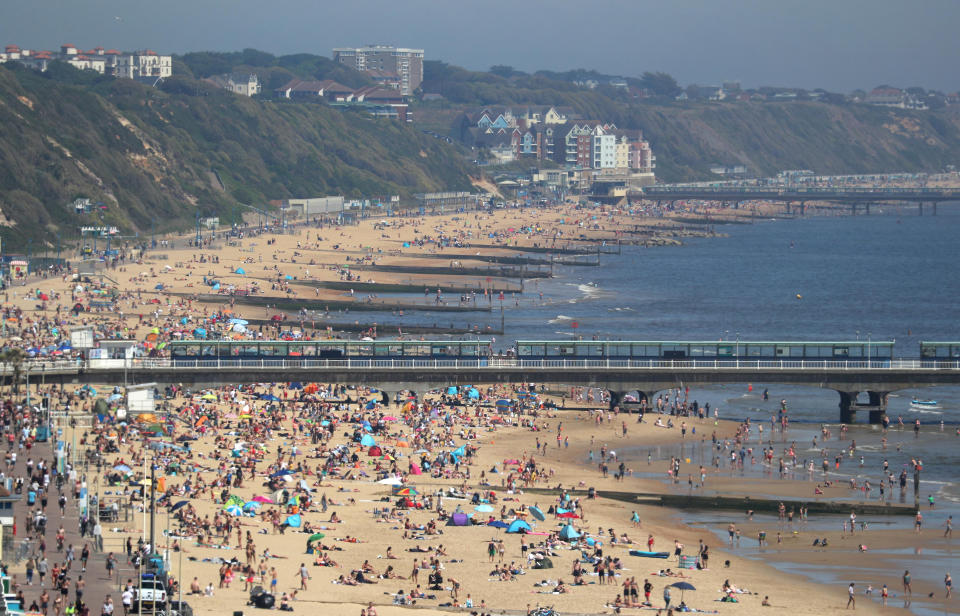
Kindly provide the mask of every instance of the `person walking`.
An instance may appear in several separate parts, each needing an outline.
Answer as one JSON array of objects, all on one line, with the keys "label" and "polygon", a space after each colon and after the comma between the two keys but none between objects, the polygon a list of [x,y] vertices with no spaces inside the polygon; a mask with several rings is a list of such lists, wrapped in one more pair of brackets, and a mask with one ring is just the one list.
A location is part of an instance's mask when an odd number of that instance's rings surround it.
[{"label": "person walking", "polygon": [[912,596],[912,592],[911,577],[909,570],[906,570],[902,577],[904,593],[909,596]]},{"label": "person walking", "polygon": [[848,587],[848,602],[845,609],[855,609],[856,602],[855,601],[855,585],[852,581]]},{"label": "person walking", "polygon": [[298,574],[300,577],[301,582],[300,585],[300,590],[307,590],[307,580],[311,579],[310,574],[304,563],[301,563]]},{"label": "person walking", "polygon": [[663,592],[663,597],[665,604],[665,609],[669,609],[671,601],[671,592],[669,586],[665,586]]}]

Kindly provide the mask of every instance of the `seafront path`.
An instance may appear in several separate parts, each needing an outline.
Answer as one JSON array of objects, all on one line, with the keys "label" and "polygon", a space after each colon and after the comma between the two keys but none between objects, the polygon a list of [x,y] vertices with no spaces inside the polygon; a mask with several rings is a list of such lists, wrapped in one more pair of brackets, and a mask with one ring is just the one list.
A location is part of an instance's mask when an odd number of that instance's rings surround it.
[{"label": "seafront path", "polygon": [[[59,612],[63,614],[67,603],[76,601],[77,580],[83,579],[82,599],[93,615],[99,613],[106,597],[111,595],[118,614],[122,613],[119,586],[119,579],[136,578],[135,571],[129,564],[121,542],[105,537],[105,551],[98,550],[94,538],[89,534],[81,535],[80,521],[82,513],[79,501],[74,498],[73,483],[65,476],[63,492],[67,499],[62,515],[58,502],[59,495],[55,481],[51,480],[46,512],[47,522],[42,538],[45,543],[45,553],[48,563],[48,573],[42,585],[38,574],[34,573],[33,584],[28,584],[26,578],[13,574],[24,595],[24,607],[28,608],[35,599],[39,605],[41,595],[45,589],[49,595],[49,614],[57,614],[54,604],[57,594],[51,573],[56,565],[63,567],[67,559],[67,551],[72,545],[74,558],[67,573],[68,593]],[[13,506],[16,534],[14,538],[14,549],[7,555],[9,567],[15,560],[18,570],[31,554],[39,565],[44,555],[40,550],[41,536],[35,533],[26,534],[27,520],[34,516],[41,507],[40,498],[31,506],[28,502],[26,484],[23,496]],[[37,442],[30,451],[21,450],[16,462],[7,472],[8,477],[26,477],[27,459],[44,460],[51,468],[55,468],[54,439],[44,442]],[[113,551],[117,559],[113,579],[108,577],[106,567],[106,555]],[[85,545],[89,546],[90,556],[86,571],[82,571],[81,554]],[[62,551],[57,550],[57,531],[62,527],[64,531],[64,547]],[[78,479],[84,480],[83,466],[76,469]]]}]

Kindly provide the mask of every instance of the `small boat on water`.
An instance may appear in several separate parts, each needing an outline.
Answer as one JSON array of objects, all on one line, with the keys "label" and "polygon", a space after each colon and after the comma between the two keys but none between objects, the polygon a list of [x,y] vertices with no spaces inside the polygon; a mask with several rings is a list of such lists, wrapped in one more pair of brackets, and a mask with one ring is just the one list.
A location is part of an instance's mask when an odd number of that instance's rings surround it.
[{"label": "small boat on water", "polygon": [[923,400],[919,399],[911,399],[911,405],[922,407],[935,407],[939,404],[936,400],[926,399]]}]

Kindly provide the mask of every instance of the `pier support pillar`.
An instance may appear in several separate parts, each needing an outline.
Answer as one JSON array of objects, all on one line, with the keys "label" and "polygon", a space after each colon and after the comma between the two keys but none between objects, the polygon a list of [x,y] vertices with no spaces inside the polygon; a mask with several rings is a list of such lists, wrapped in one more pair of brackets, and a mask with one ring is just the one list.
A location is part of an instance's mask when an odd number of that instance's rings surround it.
[{"label": "pier support pillar", "polygon": [[801,201],[799,207],[800,215],[802,218],[805,214],[805,202]]},{"label": "pier support pillar", "polygon": [[923,202],[919,202],[918,207],[919,216],[923,216],[923,206],[924,206]]},{"label": "pier support pillar", "polygon": [[937,202],[933,202],[932,205],[932,215],[935,216],[937,215]]},{"label": "pier support pillar", "polygon": [[859,392],[855,391],[849,392],[839,391],[840,397],[840,402],[839,406],[840,410],[840,422],[843,423],[850,424],[855,422],[856,410],[856,400]]},{"label": "pier support pillar", "polygon": [[869,423],[874,425],[881,424],[884,416],[886,415],[889,392],[877,391],[868,391],[869,399]]},{"label": "pier support pillar", "polygon": [[610,390],[609,393],[609,409],[612,410],[616,407],[620,405],[624,394],[621,392]]},{"label": "pier support pillar", "polygon": [[857,214],[857,205],[856,203],[852,203],[851,206],[851,214],[852,216],[856,216]]},{"label": "pier support pillar", "polygon": [[840,422],[849,424],[856,423],[856,411],[865,411],[869,413],[869,424],[881,424],[886,413],[889,392],[883,391],[868,391],[869,400],[865,405],[857,402],[858,391],[839,391],[840,397]]},{"label": "pier support pillar", "polygon": [[866,203],[865,206],[865,213],[868,217],[870,214],[870,203]]}]

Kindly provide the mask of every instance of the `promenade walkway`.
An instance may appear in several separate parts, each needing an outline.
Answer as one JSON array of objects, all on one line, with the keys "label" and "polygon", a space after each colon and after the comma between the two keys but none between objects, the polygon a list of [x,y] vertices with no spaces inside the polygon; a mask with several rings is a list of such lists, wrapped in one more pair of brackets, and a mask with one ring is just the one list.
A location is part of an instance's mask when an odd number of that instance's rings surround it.
[{"label": "promenade walkway", "polygon": [[[15,549],[8,555],[4,564],[15,581],[17,590],[23,592],[23,606],[29,609],[35,600],[40,612],[50,616],[65,615],[68,603],[75,603],[79,595],[91,614],[100,614],[105,597],[111,596],[116,607],[116,614],[123,614],[116,574],[111,581],[107,575],[105,554],[98,550],[94,538],[89,534],[80,532],[81,511],[75,495],[75,484],[65,477],[62,493],[67,499],[62,513],[58,502],[59,494],[55,480],[51,479],[44,510],[42,496],[38,496],[34,504],[30,506],[27,496],[30,484],[26,462],[32,458],[35,468],[41,459],[53,470],[55,457],[52,442],[35,443],[31,450],[19,449],[16,463],[7,469],[7,477],[24,478],[23,497],[14,505],[13,512],[16,525]],[[43,530],[32,529],[28,534],[28,521],[35,518],[39,511],[45,511],[47,520]],[[61,585],[66,587],[66,594],[57,588],[57,580],[53,579],[53,571],[67,569]],[[37,566],[32,582],[28,582],[26,571],[31,557]],[[63,548],[58,550],[57,535],[62,526],[64,535]],[[83,548],[90,550],[85,572],[82,561]],[[118,566],[123,567],[126,562],[126,555],[118,555]],[[46,568],[46,575],[41,578],[39,572]],[[42,601],[45,592],[49,600]]]}]

